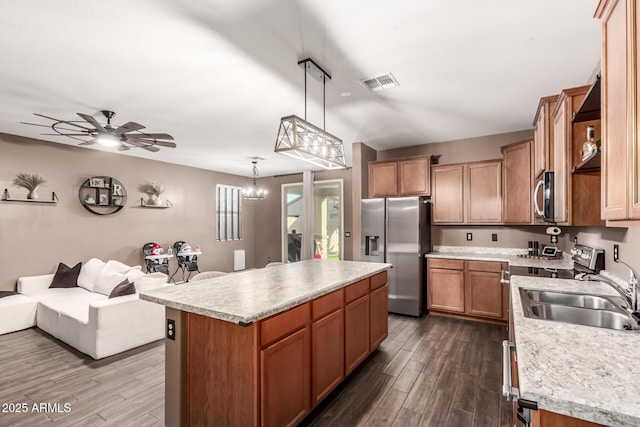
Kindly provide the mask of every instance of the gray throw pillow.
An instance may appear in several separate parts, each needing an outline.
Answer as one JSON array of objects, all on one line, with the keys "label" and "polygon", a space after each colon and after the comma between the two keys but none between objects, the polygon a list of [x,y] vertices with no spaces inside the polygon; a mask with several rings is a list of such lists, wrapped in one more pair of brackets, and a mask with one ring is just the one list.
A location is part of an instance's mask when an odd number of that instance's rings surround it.
[{"label": "gray throw pillow", "polygon": [[77,287],[77,281],[80,271],[82,263],[81,262],[72,267],[70,267],[63,263],[59,263],[58,268],[50,285],[49,288],[68,288]]},{"label": "gray throw pillow", "polygon": [[130,283],[128,279],[125,279],[115,287],[110,294],[108,298],[113,298],[121,296],[130,295],[136,293],[136,289],[133,283]]}]

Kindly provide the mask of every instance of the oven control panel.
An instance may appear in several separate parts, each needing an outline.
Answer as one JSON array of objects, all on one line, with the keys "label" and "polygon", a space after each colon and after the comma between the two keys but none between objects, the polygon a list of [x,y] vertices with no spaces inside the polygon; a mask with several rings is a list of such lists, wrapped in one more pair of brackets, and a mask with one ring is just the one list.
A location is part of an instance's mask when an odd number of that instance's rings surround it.
[{"label": "oven control panel", "polygon": [[598,273],[600,270],[604,269],[604,250],[583,245],[576,243],[570,251],[574,262]]}]

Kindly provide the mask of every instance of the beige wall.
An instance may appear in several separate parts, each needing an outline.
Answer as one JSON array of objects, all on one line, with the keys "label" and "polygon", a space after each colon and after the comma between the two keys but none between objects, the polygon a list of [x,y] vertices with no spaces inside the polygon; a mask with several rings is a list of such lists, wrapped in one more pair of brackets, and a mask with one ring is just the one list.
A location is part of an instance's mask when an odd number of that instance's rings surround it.
[{"label": "beige wall", "polygon": [[[56,204],[17,202],[0,202],[0,242],[1,264],[0,290],[14,290],[17,277],[53,273],[60,261],[70,265],[96,257],[106,260],[115,259],[131,265],[143,263],[141,247],[146,243],[154,241],[166,248],[178,240],[187,241],[191,246],[200,245],[203,253],[198,262],[201,270],[233,270],[233,249],[245,249],[247,269],[255,266],[256,231],[254,226],[257,209],[264,210],[258,205],[245,202],[243,206],[243,239],[235,242],[217,242],[215,230],[215,187],[217,183],[241,186],[248,182],[248,178],[83,148],[0,134],[0,191],[7,187],[12,197],[26,197],[26,190],[12,186],[13,178],[20,172],[42,174],[48,182],[39,189],[40,198],[49,198],[53,190],[61,200]],[[87,177],[102,175],[115,177],[124,184],[128,197],[126,207],[116,214],[105,216],[92,214],[83,208],[78,197],[79,186]],[[175,205],[172,209],[145,209],[139,207],[140,198],[146,196],[138,187],[151,181],[163,182],[167,189],[163,196]],[[172,259],[171,270],[175,270],[176,264]]]},{"label": "beige wall", "polygon": [[[283,184],[296,183],[302,183],[302,174],[293,174],[290,175],[260,178],[258,183],[268,189],[269,195],[268,200],[254,203],[262,203],[256,210],[255,222],[256,242],[255,263],[258,268],[267,264],[269,258],[273,261],[281,261],[282,233],[282,194],[281,189]],[[352,176],[351,169],[329,171],[319,171],[314,173],[314,181],[337,179],[343,179],[343,186],[344,228],[342,232],[351,232],[353,223],[352,198]],[[344,260],[353,260],[352,238],[345,238],[343,256]]]},{"label": "beige wall", "polygon": [[377,160],[384,160],[388,159],[421,155],[425,154],[440,155],[439,164],[446,164],[502,158],[500,147],[511,143],[521,141],[533,137],[533,130],[524,130],[521,131],[478,137],[401,148],[381,151],[378,151]]},{"label": "beige wall", "polygon": [[[453,246],[473,246],[503,248],[528,248],[528,241],[537,241],[542,245],[546,245],[550,244],[550,240],[549,236],[545,234],[546,227],[534,226],[525,226],[521,227],[507,226],[455,226],[432,226],[432,241],[434,245]],[[468,232],[472,233],[472,241],[466,241],[466,235]],[[491,239],[493,233],[497,234],[498,241],[494,242]]]}]

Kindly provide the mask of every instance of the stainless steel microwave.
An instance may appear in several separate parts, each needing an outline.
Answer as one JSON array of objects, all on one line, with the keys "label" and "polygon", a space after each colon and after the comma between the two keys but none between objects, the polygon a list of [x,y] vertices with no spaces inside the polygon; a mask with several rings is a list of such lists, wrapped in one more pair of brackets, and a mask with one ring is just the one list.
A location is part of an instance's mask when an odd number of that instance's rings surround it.
[{"label": "stainless steel microwave", "polygon": [[[545,220],[552,221],[554,220],[554,172],[544,172],[543,179],[539,180],[535,188],[533,196],[536,215]],[[544,192],[540,195],[541,190]],[[541,202],[543,206],[539,206]]]}]

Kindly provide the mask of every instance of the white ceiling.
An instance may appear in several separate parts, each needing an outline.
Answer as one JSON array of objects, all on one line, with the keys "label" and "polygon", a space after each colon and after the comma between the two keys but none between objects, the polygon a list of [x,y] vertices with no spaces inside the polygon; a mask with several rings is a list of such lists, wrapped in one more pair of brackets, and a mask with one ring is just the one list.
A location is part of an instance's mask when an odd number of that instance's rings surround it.
[{"label": "white ceiling", "polygon": [[[326,130],[344,140],[348,161],[351,165],[351,142],[364,142],[377,150],[529,129],[540,97],[587,82],[600,58],[600,22],[592,18],[598,0],[397,0],[393,2],[377,0],[84,0],[3,0],[0,5],[0,132],[71,144],[79,142],[68,138],[39,136],[44,129],[25,125],[19,122],[50,123],[31,114],[35,112],[67,120],[78,120],[76,112],[91,114],[103,122],[100,109],[116,111],[115,125],[133,121],[146,125],[148,132],[165,132],[174,136],[178,147],[151,153],[136,148],[126,154],[247,176],[251,174],[250,156],[264,157],[258,165],[262,176],[307,170],[307,164],[273,152],[280,117],[293,114],[304,117],[304,73],[296,61],[310,57],[334,77],[326,85]],[[309,77],[307,120],[322,127],[322,84]],[[358,80],[392,72],[401,86],[372,94],[362,87]]]}]

